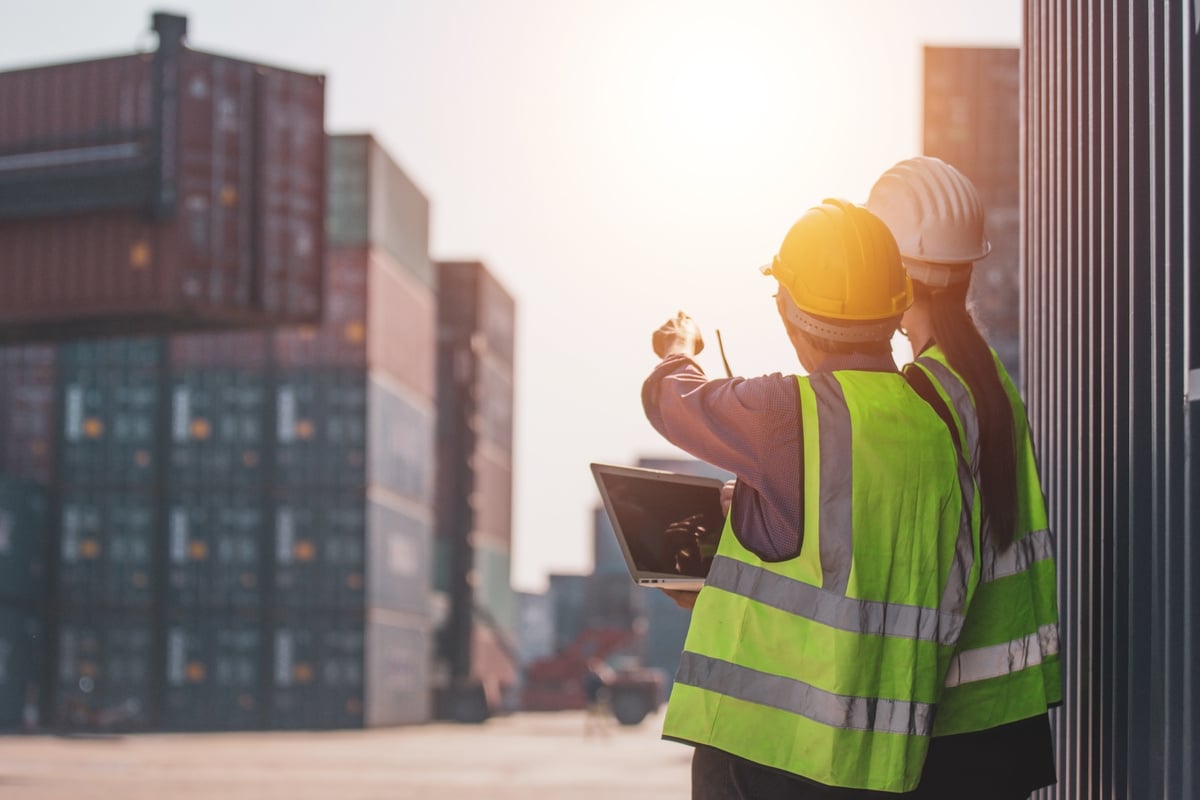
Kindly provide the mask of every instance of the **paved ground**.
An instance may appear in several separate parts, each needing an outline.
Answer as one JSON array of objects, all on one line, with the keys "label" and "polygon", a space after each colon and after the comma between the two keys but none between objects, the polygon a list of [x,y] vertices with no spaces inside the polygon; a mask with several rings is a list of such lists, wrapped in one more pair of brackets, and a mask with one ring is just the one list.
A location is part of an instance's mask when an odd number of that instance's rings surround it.
[{"label": "paved ground", "polygon": [[307,800],[312,797],[339,800],[600,800],[687,800],[691,748],[659,740],[661,718],[652,717],[633,729],[612,725],[609,734],[584,736],[583,712],[521,713],[475,726],[440,724],[366,731],[190,735],[143,735],[114,738],[0,737],[0,796],[6,800],[74,800],[85,798],[132,800],[207,798],[223,800]]}]

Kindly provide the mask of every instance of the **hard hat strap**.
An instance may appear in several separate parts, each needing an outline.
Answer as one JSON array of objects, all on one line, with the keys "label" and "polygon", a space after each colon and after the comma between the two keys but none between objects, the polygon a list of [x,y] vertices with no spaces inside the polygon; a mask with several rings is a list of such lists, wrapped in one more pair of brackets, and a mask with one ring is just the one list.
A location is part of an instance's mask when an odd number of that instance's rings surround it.
[{"label": "hard hat strap", "polygon": [[941,264],[905,258],[903,263],[911,279],[932,288],[939,289],[963,283],[969,280],[972,272],[972,264]]}]

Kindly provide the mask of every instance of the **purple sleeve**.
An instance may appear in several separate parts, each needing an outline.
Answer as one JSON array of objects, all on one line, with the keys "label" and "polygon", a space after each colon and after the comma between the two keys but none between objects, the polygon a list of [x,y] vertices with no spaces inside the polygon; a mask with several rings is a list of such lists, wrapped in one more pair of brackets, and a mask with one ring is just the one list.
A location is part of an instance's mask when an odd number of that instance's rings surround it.
[{"label": "purple sleeve", "polygon": [[779,560],[797,555],[801,529],[802,485],[802,435],[799,411],[799,395],[795,377],[776,374],[754,378],[708,379],[694,360],[680,355],[665,358],[644,382],[642,396],[645,413],[652,426],[668,441],[697,458],[735,474],[739,485],[734,498],[735,527],[742,544],[765,560]]}]

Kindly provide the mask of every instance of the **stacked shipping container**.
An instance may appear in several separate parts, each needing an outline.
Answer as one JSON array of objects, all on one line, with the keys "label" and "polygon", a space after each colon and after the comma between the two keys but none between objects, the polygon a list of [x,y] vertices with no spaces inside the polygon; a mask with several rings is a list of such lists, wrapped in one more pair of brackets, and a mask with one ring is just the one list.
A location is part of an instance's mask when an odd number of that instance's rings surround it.
[{"label": "stacked shipping container", "polygon": [[1019,48],[965,48],[929,46],[924,49],[924,152],[953,164],[974,182],[984,204],[986,230],[993,251],[975,264],[970,295],[973,312],[993,348],[1014,378],[1019,378],[1020,317],[1019,280]]},{"label": "stacked shipping container", "polygon": [[[58,629],[50,655],[58,663],[51,712],[60,724],[93,729],[162,728],[175,730],[361,726],[423,721],[429,717],[430,591],[434,446],[434,302],[423,196],[368,135],[331,139],[330,249],[327,268],[327,319],[321,326],[267,333],[196,334],[163,339],[116,339],[5,351],[0,421],[12,454],[5,466],[49,481],[56,499],[58,541],[50,619]],[[379,213],[376,199],[419,212],[408,218]]]},{"label": "stacked shipping container", "polygon": [[506,692],[517,687],[516,637],[517,603],[510,584],[511,556],[513,398],[515,305],[511,297],[480,262],[445,262],[438,265],[438,452],[443,456],[439,462],[435,572],[439,579],[436,588],[447,597],[448,613],[442,638],[442,659],[447,673],[439,678],[446,687],[472,681],[483,687],[489,708],[504,706]]},{"label": "stacked shipping container", "polygon": [[153,20],[161,42],[157,52],[0,73],[0,263],[7,283],[0,299],[0,341],[26,341],[30,339],[316,321],[320,314],[325,205],[324,78],[189,50],[182,44],[187,19],[158,13]]}]

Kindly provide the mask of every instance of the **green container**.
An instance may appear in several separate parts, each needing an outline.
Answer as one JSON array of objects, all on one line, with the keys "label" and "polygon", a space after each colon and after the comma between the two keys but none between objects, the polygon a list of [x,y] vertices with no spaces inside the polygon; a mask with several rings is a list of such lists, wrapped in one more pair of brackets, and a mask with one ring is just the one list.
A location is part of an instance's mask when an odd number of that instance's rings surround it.
[{"label": "green container", "polygon": [[4,477],[0,477],[0,601],[30,606],[40,602],[44,586],[48,513],[46,492],[39,483]]}]

